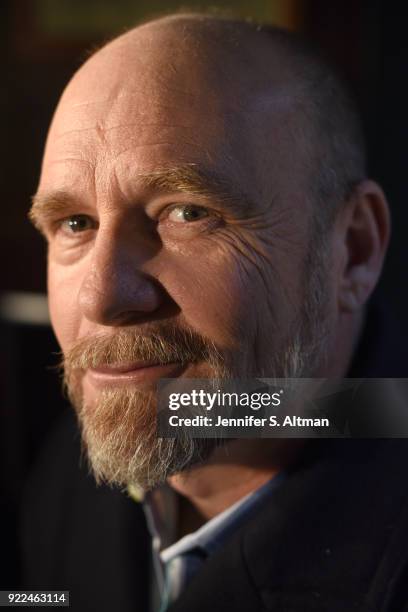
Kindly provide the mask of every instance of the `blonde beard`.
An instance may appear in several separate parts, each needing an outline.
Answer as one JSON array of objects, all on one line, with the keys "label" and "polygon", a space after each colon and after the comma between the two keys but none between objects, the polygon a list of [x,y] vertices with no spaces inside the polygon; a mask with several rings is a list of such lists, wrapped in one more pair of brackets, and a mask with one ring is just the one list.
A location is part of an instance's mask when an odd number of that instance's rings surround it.
[{"label": "blonde beard", "polygon": [[101,391],[94,401],[87,403],[83,397],[82,378],[86,368],[105,364],[154,359],[161,363],[176,361],[186,362],[203,361],[207,366],[207,375],[219,379],[229,378],[230,374],[225,367],[224,360],[213,345],[190,330],[177,329],[168,325],[155,325],[154,332],[144,336],[137,330],[122,330],[111,336],[97,336],[79,341],[64,357],[64,385],[77,414],[82,434],[82,451],[97,482],[103,482],[122,487],[132,484],[147,490],[165,481],[168,476],[207,459],[217,444],[216,440],[193,439],[186,435],[173,439],[161,438],[156,435],[156,423],[157,403],[156,392],[126,387],[111,388]]},{"label": "blonde beard", "polygon": [[86,453],[94,476],[98,483],[107,482],[113,485],[123,486],[129,484],[134,484],[148,490],[161,483],[171,474],[178,472],[195,463],[205,460],[211,450],[207,440],[194,440],[187,436],[175,439],[164,439],[156,436],[156,410],[154,393],[127,389],[110,389],[102,392],[95,406],[82,405],[78,411],[78,416],[82,432],[83,449]]},{"label": "blonde beard", "polygon": [[[161,438],[156,435],[157,400],[155,391],[143,391],[132,388],[113,388],[102,391],[91,405],[83,401],[80,381],[71,376],[67,385],[71,401],[76,409],[82,435],[82,451],[97,482],[124,487],[130,484],[149,490],[162,483],[171,475],[183,471],[207,460],[215,448],[224,445],[228,441],[217,439],[192,439],[185,430],[180,430],[175,439]],[[298,341],[294,341],[287,351],[285,368],[278,375],[287,378],[299,378],[302,374],[305,358]],[[214,379],[220,381],[232,378],[245,377],[245,373],[219,368],[214,373]],[[277,369],[265,368],[269,375]]]}]

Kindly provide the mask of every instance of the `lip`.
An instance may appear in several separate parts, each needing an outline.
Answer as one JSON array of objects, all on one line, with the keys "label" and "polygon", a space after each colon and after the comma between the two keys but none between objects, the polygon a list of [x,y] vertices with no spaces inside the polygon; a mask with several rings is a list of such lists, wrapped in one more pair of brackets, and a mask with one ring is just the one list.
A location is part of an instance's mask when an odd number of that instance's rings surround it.
[{"label": "lip", "polygon": [[161,364],[145,362],[136,362],[114,365],[102,366],[95,368],[90,368],[86,371],[85,376],[93,385],[97,387],[116,386],[130,384],[147,384],[156,382],[161,378],[175,378],[179,376],[186,367],[186,364],[177,363]]}]

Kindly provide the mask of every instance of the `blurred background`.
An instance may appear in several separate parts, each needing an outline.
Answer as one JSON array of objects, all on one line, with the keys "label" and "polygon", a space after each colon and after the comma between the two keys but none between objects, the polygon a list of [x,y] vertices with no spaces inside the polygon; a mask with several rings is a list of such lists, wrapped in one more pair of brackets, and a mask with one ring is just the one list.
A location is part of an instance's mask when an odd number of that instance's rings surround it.
[{"label": "blurred background", "polygon": [[[2,554],[0,560],[0,586],[18,586],[18,555],[14,545],[18,501],[26,473],[38,453],[45,435],[64,406],[59,379],[53,367],[58,360],[58,349],[49,326],[45,298],[45,245],[26,219],[31,195],[35,192],[47,128],[57,101],[67,81],[93,48],[135,24],[138,20],[185,6],[198,9],[214,6],[213,2],[191,0],[184,5],[176,1],[102,0],[2,0],[0,7],[2,90],[0,101],[2,132],[0,143],[1,183],[4,222],[0,224],[0,334],[0,537]],[[262,20],[303,32],[318,45],[346,77],[360,107],[368,143],[370,174],[383,185],[391,205],[394,231],[392,244],[379,292],[401,328],[401,334],[406,333],[405,313],[408,305],[406,274],[408,255],[408,242],[405,237],[408,218],[406,170],[408,133],[407,107],[408,50],[403,4],[390,1],[364,0],[227,0],[215,3],[221,9],[232,9],[236,15]]]}]

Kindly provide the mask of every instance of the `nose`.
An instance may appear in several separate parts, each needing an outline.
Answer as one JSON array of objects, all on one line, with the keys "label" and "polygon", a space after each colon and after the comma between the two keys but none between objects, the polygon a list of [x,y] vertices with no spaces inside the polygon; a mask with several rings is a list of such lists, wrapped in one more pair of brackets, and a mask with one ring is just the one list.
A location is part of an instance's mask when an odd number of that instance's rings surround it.
[{"label": "nose", "polygon": [[149,318],[160,309],[164,296],[164,291],[158,282],[146,269],[146,264],[153,255],[151,245],[141,241],[136,245],[134,239],[130,245],[119,236],[98,236],[95,242],[92,253],[89,254],[89,265],[80,288],[78,299],[80,308],[85,318],[90,321],[99,325],[112,326],[131,324],[143,319]]}]

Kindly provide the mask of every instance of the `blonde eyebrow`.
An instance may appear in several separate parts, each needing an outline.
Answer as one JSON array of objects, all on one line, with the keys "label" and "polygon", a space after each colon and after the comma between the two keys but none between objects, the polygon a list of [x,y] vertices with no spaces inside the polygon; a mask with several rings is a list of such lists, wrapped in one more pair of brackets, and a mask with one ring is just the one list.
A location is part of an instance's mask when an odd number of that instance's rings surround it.
[{"label": "blonde eyebrow", "polygon": [[236,206],[248,208],[253,205],[248,196],[232,181],[210,169],[202,168],[194,164],[187,164],[182,166],[160,169],[147,173],[137,175],[137,181],[148,190],[160,192],[180,192],[198,196],[204,199],[213,201],[214,197],[220,204]]},{"label": "blonde eyebrow", "polygon": [[[253,205],[248,197],[232,182],[210,170],[205,170],[192,164],[180,166],[158,169],[148,173],[140,173],[135,176],[138,190],[151,192],[168,193],[180,192],[198,196],[203,200],[212,201],[216,200],[221,206],[240,210],[241,214],[245,214]],[[43,233],[48,223],[60,217],[75,213],[78,209],[78,201],[69,192],[62,190],[47,192],[39,192],[32,197],[32,205],[28,216],[33,225]]]},{"label": "blonde eyebrow", "polygon": [[43,232],[48,222],[55,220],[56,217],[61,217],[69,214],[73,214],[78,207],[78,202],[66,191],[60,190],[48,192],[39,192],[32,197],[32,205],[28,214],[29,219],[37,229]]}]

